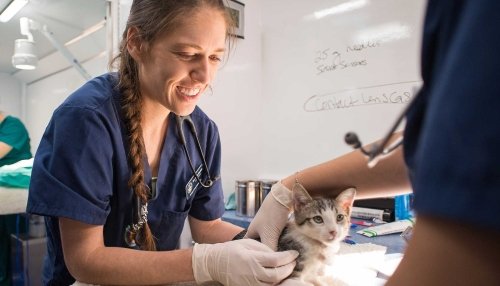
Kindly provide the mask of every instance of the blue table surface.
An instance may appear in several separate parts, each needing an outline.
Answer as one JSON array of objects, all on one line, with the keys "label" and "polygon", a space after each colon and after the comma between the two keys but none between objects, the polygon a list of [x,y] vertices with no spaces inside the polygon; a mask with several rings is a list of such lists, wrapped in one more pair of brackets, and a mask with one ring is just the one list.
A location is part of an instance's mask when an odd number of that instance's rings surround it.
[{"label": "blue table surface", "polygon": [[[391,234],[373,237],[368,237],[355,233],[358,231],[367,227],[364,226],[354,225],[350,230],[350,234],[349,239],[357,243],[371,243],[388,247],[387,248],[387,254],[396,253],[403,253],[406,247],[406,243],[404,239],[400,236],[400,233]],[[238,216],[234,210],[226,210],[225,214],[223,215],[222,220],[227,221],[247,229],[249,225],[253,218],[252,217]],[[362,220],[356,219],[352,219],[355,220],[360,221]]]}]

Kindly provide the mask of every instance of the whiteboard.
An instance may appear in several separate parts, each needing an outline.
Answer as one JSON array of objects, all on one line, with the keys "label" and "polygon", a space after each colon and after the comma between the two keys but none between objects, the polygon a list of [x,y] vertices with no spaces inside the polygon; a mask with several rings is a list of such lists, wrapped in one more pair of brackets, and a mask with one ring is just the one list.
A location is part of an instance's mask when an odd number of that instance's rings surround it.
[{"label": "whiteboard", "polygon": [[262,80],[263,100],[259,135],[262,139],[260,143],[260,169],[264,176],[280,178],[297,170],[334,158],[352,150],[343,142],[344,134],[349,131],[357,132],[363,143],[368,143],[380,138],[388,131],[390,126],[421,85],[420,66],[420,51],[425,0],[303,0],[268,0],[263,3],[262,18],[262,51],[263,65]]}]

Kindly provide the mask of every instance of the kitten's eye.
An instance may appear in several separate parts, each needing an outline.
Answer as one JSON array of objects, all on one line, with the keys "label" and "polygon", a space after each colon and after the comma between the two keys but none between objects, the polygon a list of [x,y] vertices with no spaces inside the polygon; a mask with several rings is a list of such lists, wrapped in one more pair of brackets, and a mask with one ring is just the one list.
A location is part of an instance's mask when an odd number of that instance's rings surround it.
[{"label": "kitten's eye", "polygon": [[315,223],[319,223],[317,224],[323,223],[323,220],[321,216],[315,216],[314,218],[313,216],[313,220]]},{"label": "kitten's eye", "polygon": [[337,222],[339,222],[343,220],[344,220],[345,216],[346,215],[340,214],[338,214],[337,217]]}]

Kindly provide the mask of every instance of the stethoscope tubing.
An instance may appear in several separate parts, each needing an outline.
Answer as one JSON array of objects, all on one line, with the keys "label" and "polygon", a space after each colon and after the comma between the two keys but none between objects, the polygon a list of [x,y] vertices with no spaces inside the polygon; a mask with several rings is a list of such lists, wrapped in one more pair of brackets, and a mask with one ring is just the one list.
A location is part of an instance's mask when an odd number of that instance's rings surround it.
[{"label": "stethoscope tubing", "polygon": [[[203,188],[210,188],[220,177],[218,176],[214,177],[210,176],[209,170],[205,155],[201,147],[195,126],[190,116],[182,116],[176,115],[176,119],[179,139],[187,158],[189,165],[194,177]],[[131,232],[137,235],[139,231],[147,221],[147,201],[144,205],[137,196],[134,196],[133,201],[133,223],[127,226],[125,232],[125,241],[128,246],[134,248],[138,248],[138,246],[135,239],[130,239],[129,235]],[[187,143],[183,127],[184,122],[187,122],[196,143],[196,148],[202,160],[203,167],[207,173],[208,177],[207,181],[203,181],[196,171],[193,164],[192,160],[187,148]],[[152,193],[152,197],[158,195]]]},{"label": "stethoscope tubing", "polygon": [[[196,130],[195,126],[190,116],[182,116],[176,115],[177,122],[177,126],[180,140],[187,158],[189,165],[192,171],[193,175],[201,186],[205,188],[210,188],[219,177],[215,177],[213,178],[210,176],[209,169],[207,164],[205,155],[201,147],[199,140],[198,134]],[[192,133],[196,143],[196,147],[201,158],[202,159],[203,167],[207,173],[208,179],[204,182],[197,173],[192,162],[192,160],[187,149],[186,139],[183,127],[183,122],[187,122],[190,129]]]}]

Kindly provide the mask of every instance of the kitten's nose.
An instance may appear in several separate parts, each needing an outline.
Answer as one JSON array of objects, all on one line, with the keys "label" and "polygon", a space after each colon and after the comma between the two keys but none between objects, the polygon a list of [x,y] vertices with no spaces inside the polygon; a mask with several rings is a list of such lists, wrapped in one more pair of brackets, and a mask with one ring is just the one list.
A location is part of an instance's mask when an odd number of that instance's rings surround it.
[{"label": "kitten's nose", "polygon": [[329,233],[332,239],[336,237],[337,232],[335,231],[330,231]]}]

